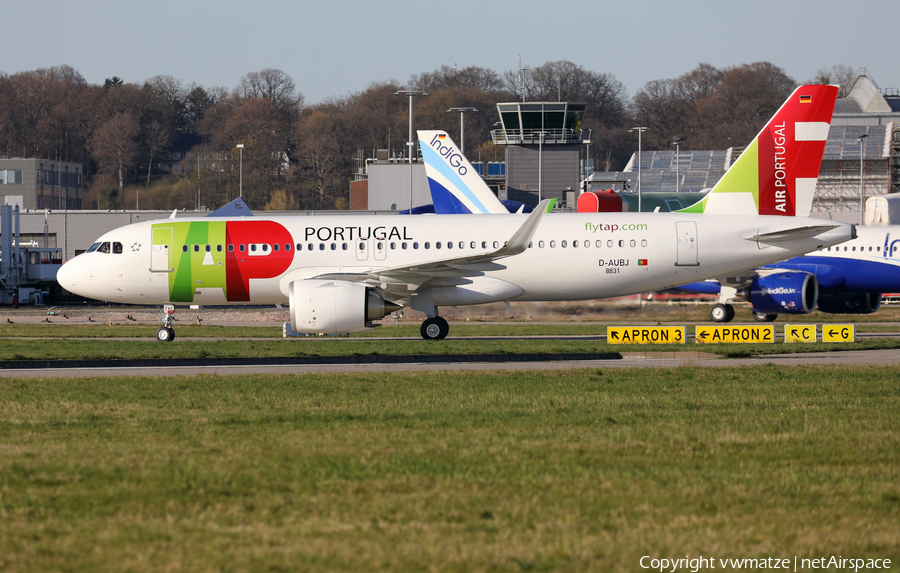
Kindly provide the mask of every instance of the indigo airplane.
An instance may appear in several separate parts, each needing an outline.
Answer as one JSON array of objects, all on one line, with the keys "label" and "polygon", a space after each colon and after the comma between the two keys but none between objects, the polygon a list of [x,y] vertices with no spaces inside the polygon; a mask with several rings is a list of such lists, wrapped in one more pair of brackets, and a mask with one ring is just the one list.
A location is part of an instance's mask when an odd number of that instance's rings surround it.
[{"label": "indigo airplane", "polygon": [[806,255],[719,279],[683,285],[678,290],[719,295],[719,302],[710,309],[710,318],[717,322],[730,322],[734,316],[734,309],[729,302],[740,292],[745,300],[751,304],[755,320],[762,322],[774,321],[779,314],[805,314],[817,309],[823,312],[835,314],[863,314],[874,313],[879,309],[883,292],[900,292],[900,225],[858,227],[856,238],[838,246],[823,247]]},{"label": "indigo airplane", "polygon": [[[419,332],[426,341],[447,337],[449,325],[439,314],[439,307],[495,302],[585,300],[648,292],[735,273],[838,244],[856,237],[853,225],[792,216],[811,200],[837,93],[835,86],[803,86],[792,94],[705,200],[682,213],[548,213],[545,200],[530,214],[429,215],[413,216],[305,216],[167,219],[133,224],[103,234],[87,251],[63,265],[56,277],[63,288],[85,297],[119,303],[166,305],[290,304],[290,328],[297,333],[355,332],[376,326],[375,322],[398,308],[409,307],[426,315]],[[429,183],[457,196],[474,170],[445,133],[419,132]],[[156,335],[161,342],[174,339],[170,313]]]}]

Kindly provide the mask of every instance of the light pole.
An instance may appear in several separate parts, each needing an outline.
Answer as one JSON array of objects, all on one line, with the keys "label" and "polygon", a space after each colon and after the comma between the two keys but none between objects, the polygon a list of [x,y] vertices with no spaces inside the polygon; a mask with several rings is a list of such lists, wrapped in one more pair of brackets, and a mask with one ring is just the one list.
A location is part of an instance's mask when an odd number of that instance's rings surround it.
[{"label": "light pole", "polygon": [[631,128],[628,132],[637,132],[639,137],[638,162],[638,176],[637,180],[638,192],[638,212],[641,212],[642,208],[642,200],[641,177],[641,137],[643,132],[648,131],[649,128],[641,126]]},{"label": "light pole", "polygon": [[239,182],[239,197],[242,198],[242,160],[243,150],[246,144],[240,143],[235,146],[240,150],[240,159]]},{"label": "light pole", "polygon": [[680,144],[686,139],[682,137],[676,137],[673,142],[676,147],[675,161],[676,173],[676,192],[680,192],[679,160]]},{"label": "light pole", "polygon": [[473,107],[455,107],[447,110],[447,113],[458,111],[460,114],[460,149],[462,154],[465,155],[464,132],[465,127],[464,118],[466,112],[477,112],[478,110]]},{"label": "light pole", "polygon": [[865,202],[864,189],[864,165],[865,145],[865,141],[868,136],[867,134],[862,134],[859,136],[860,144],[860,225],[864,225],[865,221],[864,200]]},{"label": "light pole", "polygon": [[407,95],[409,98],[409,132],[407,145],[409,149],[410,181],[410,215],[412,214],[413,204],[413,191],[412,170],[414,141],[413,138],[413,98],[417,96],[428,96],[427,92],[416,90],[399,90],[393,94],[396,95]]}]

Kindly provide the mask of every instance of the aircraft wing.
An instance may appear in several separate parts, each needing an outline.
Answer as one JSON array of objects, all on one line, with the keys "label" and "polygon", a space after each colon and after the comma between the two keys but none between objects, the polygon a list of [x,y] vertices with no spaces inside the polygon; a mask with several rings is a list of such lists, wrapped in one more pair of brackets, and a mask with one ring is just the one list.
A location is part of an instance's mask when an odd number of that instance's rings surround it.
[{"label": "aircraft wing", "polygon": [[494,261],[522,253],[527,249],[539,224],[551,200],[547,199],[540,203],[504,245],[497,250],[401,266],[374,269],[366,273],[341,273],[322,275],[314,278],[346,280],[367,283],[382,291],[390,291],[392,287],[402,286],[406,294],[424,285],[437,286],[453,286],[471,283],[467,278],[481,276],[486,272],[506,268],[501,264]]}]

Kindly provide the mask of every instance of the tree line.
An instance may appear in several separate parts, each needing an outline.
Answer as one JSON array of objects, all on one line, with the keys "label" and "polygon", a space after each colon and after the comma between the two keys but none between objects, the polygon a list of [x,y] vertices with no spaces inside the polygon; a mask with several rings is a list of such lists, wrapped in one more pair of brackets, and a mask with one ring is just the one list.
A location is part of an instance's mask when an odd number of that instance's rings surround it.
[{"label": "tree line", "polygon": [[[570,61],[554,61],[523,71],[498,72],[474,66],[459,69],[446,66],[411,77],[404,86],[395,81],[373,83],[361,91],[308,106],[293,79],[281,70],[266,69],[244,75],[235,88],[207,87],[163,75],[135,84],[113,75],[101,85],[89,84],[73,67],[61,66],[0,75],[0,153],[10,157],[40,158],[83,163],[84,171],[83,208],[216,208],[237,197],[242,182],[243,197],[253,209],[347,209],[349,182],[364,160],[382,148],[397,156],[407,153],[408,98],[396,95],[399,90],[420,90],[429,95],[414,99],[414,124],[418,128],[443,129],[459,141],[459,113],[446,111],[455,107],[473,107],[479,111],[466,114],[466,150],[470,160],[503,161],[503,147],[493,146],[490,133],[498,119],[495,104],[506,101],[575,101],[588,103],[583,128],[592,130],[591,156],[598,171],[620,170],[636,148],[636,136],[627,130],[638,125],[650,128],[643,136],[644,149],[670,149],[677,137],[683,149],[718,149],[748,143],[798,83],[780,68],[766,61],[719,69],[705,63],[676,78],[648,82],[630,99],[625,86],[612,75],[590,71]],[[811,82],[850,85],[855,78],[850,67],[839,65],[818,72]],[[174,174],[161,165],[175,166]]]}]

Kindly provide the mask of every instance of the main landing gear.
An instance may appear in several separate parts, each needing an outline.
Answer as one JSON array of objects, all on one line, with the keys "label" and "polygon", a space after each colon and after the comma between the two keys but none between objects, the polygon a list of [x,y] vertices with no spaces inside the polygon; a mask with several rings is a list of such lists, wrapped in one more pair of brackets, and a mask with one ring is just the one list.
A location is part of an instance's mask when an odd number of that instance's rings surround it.
[{"label": "main landing gear", "polygon": [[174,305],[164,305],[163,310],[163,317],[160,322],[163,322],[163,326],[158,329],[156,333],[156,339],[161,342],[172,342],[175,338],[175,333],[171,326],[175,319],[174,315],[175,311]]},{"label": "main landing gear", "polygon": [[422,338],[426,340],[441,340],[445,338],[449,332],[449,325],[446,320],[439,316],[434,316],[436,317],[426,319],[421,326],[420,331]]},{"label": "main landing gear", "polygon": [[730,322],[734,318],[735,314],[733,306],[729,304],[719,303],[710,308],[709,315],[710,319],[715,322],[722,323]]}]

